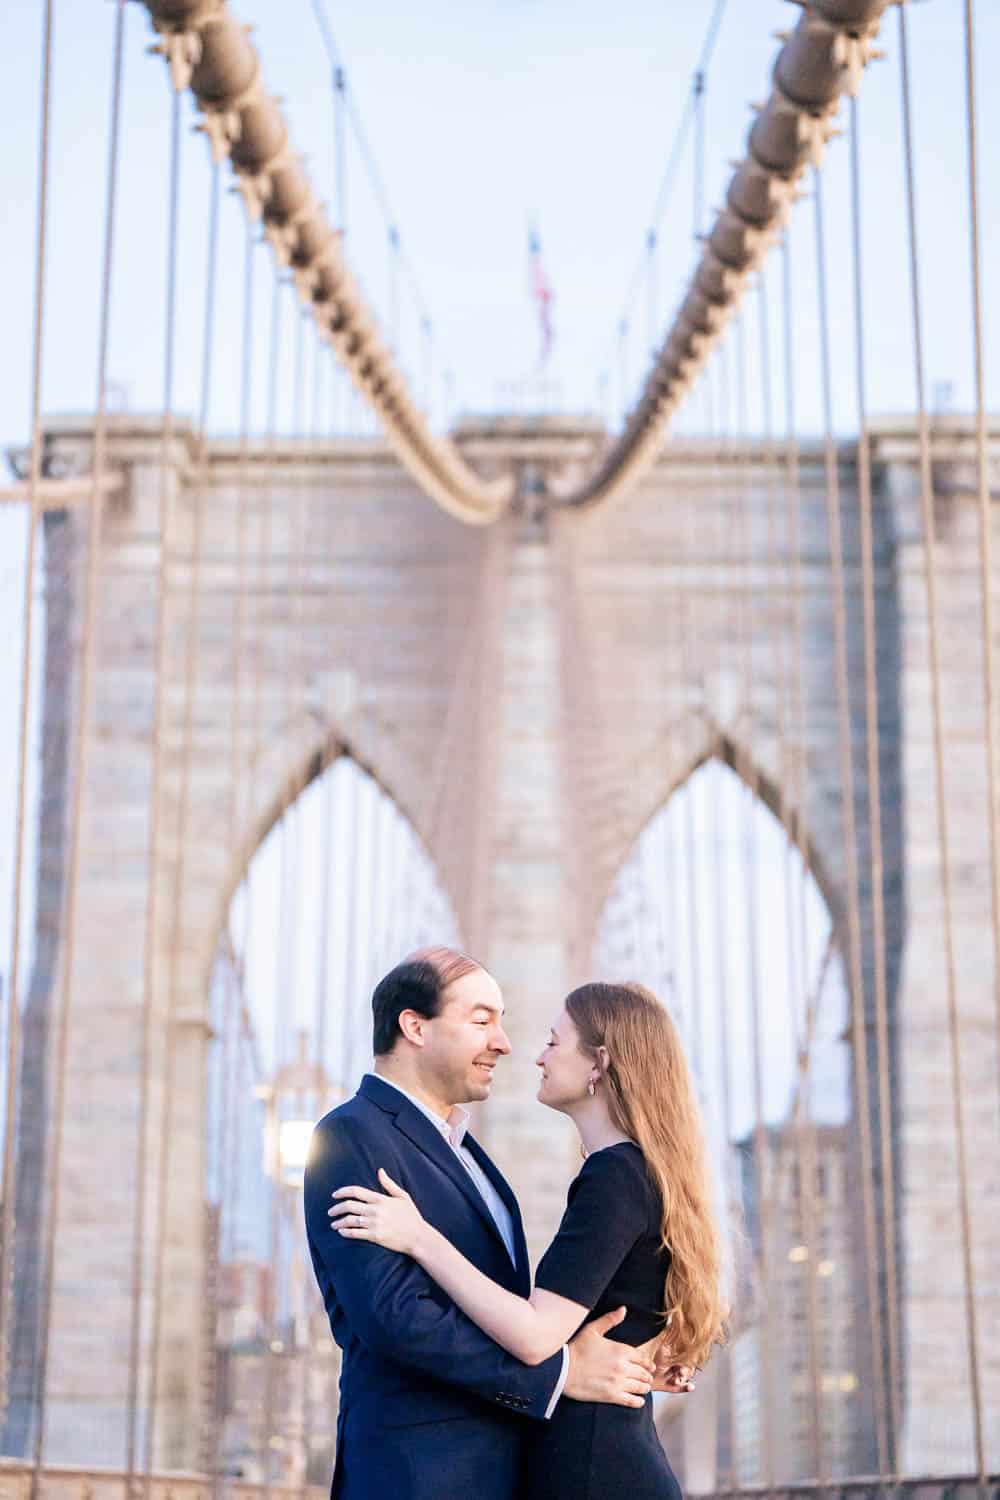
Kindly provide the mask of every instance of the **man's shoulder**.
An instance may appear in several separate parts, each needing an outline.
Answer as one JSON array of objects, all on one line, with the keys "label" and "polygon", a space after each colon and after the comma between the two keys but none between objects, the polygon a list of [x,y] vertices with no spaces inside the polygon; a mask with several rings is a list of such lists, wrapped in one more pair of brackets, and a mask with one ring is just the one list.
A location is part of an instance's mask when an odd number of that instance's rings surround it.
[{"label": "man's shoulder", "polygon": [[320,1139],[343,1140],[362,1137],[370,1131],[382,1128],[388,1123],[384,1112],[359,1092],[331,1110],[317,1122],[313,1134]]},{"label": "man's shoulder", "polygon": [[361,1151],[384,1135],[387,1122],[385,1114],[359,1094],[347,1100],[330,1111],[318,1121],[313,1130],[308,1159],[308,1170],[330,1165],[337,1160]]}]

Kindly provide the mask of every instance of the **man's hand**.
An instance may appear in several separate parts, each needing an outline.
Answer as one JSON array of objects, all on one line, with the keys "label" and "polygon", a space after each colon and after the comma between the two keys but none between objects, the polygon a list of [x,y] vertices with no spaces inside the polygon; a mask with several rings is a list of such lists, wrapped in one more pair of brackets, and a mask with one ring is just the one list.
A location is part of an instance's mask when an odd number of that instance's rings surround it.
[{"label": "man's hand", "polygon": [[606,1333],[624,1319],[627,1309],[621,1307],[588,1323],[569,1344],[570,1364],[563,1395],[572,1399],[640,1408],[652,1386],[655,1362],[647,1353],[606,1338]]}]

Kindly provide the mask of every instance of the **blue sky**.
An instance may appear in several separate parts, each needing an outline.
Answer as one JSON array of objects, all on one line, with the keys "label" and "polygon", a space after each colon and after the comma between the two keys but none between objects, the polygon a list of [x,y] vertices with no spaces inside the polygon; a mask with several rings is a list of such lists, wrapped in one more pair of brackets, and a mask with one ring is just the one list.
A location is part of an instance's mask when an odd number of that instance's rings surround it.
[{"label": "blue sky", "polygon": [[[601,371],[613,371],[612,399],[620,405],[615,332],[701,46],[710,7],[632,0],[481,0],[462,7],[439,0],[417,7],[394,0],[352,5],[327,6],[400,234],[434,324],[437,374],[452,368],[458,407],[489,411],[515,402],[594,410]],[[113,3],[56,3],[51,217],[43,403],[50,411],[92,407]],[[911,6],[929,387],[960,408],[971,400],[960,5],[955,0],[924,0]],[[119,230],[110,367],[117,401],[148,411],[161,403],[168,90],[163,63],[145,54],[151,35],[143,6],[129,5]],[[6,102],[7,231],[0,242],[0,324],[6,332],[0,377],[0,439],[24,438],[28,422],[41,0],[11,0],[0,18],[0,95]],[[895,9],[884,25],[887,58],[871,68],[861,97],[871,406],[882,411],[912,407],[899,124]],[[254,24],[268,86],[284,98],[297,147],[307,155],[319,193],[333,200],[332,97],[311,0],[240,0],[235,12]],[[794,25],[799,11],[780,0],[728,0],[708,78],[705,203],[716,206],[749,127],[749,103],[766,95],[776,27]],[[193,412],[197,399],[208,173],[203,141],[185,132],[181,226],[177,405]],[[827,185],[837,426],[847,432],[854,423],[845,140],[831,151]],[[988,369],[995,389],[1000,359],[992,334],[998,305],[990,269],[1000,210],[995,141],[1000,137],[1000,104],[984,62],[1000,50],[1000,8],[978,4]],[[218,429],[235,425],[242,207],[235,196],[224,205],[218,356],[210,419]],[[349,255],[374,302],[389,316],[387,233],[352,146],[348,177],[347,220]],[[660,233],[656,303],[664,327],[693,259],[691,153],[686,154]],[[803,203],[794,233],[802,423],[819,424],[810,204]],[[539,333],[528,293],[527,224],[537,222],[555,295],[556,345],[543,388],[523,381],[536,360]],[[637,388],[649,345],[648,298],[641,294],[625,366],[629,390]],[[415,378],[422,366],[417,315],[404,295],[402,355]],[[439,381],[434,415],[446,415]]]}]

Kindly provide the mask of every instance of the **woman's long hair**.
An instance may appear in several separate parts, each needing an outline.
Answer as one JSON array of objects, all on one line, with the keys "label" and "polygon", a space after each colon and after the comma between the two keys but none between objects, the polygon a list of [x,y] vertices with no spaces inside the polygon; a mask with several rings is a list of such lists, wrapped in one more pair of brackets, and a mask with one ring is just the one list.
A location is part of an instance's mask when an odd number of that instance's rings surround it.
[{"label": "woman's long hair", "polygon": [[721,1290],[721,1238],[715,1217],[700,1114],[677,1030],[665,1007],[642,985],[592,982],[579,987],[566,998],[566,1009],[577,1029],[582,1050],[596,1059],[602,1045],[609,1059],[602,1075],[614,1124],[640,1147],[662,1200],[661,1241],[672,1257],[665,1283],[664,1310],[669,1323],[669,1341],[676,1363],[702,1366],[715,1345],[724,1341],[727,1313]]}]

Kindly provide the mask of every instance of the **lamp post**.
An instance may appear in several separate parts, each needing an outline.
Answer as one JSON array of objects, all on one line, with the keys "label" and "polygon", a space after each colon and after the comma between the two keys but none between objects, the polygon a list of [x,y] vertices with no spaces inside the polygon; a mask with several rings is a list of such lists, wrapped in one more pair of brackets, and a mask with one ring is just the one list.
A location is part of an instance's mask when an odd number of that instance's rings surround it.
[{"label": "lamp post", "polygon": [[[265,1426],[268,1472],[279,1454],[282,1479],[292,1485],[305,1486],[308,1456],[307,1409],[308,1362],[310,1346],[306,1299],[307,1280],[302,1257],[298,1205],[313,1127],[317,1119],[343,1094],[333,1086],[322,1062],[308,1058],[309,1033],[301,1028],[297,1034],[297,1055],[293,1060],[278,1067],[270,1081],[259,1086],[256,1095],[265,1105],[264,1169],[272,1184],[272,1282],[271,1315],[265,1370]],[[282,1267],[282,1222],[289,1238],[287,1305],[289,1329],[288,1341],[281,1337],[279,1315],[283,1298],[278,1276]],[[278,1357],[282,1357],[287,1374],[280,1403],[278,1399]]]}]

